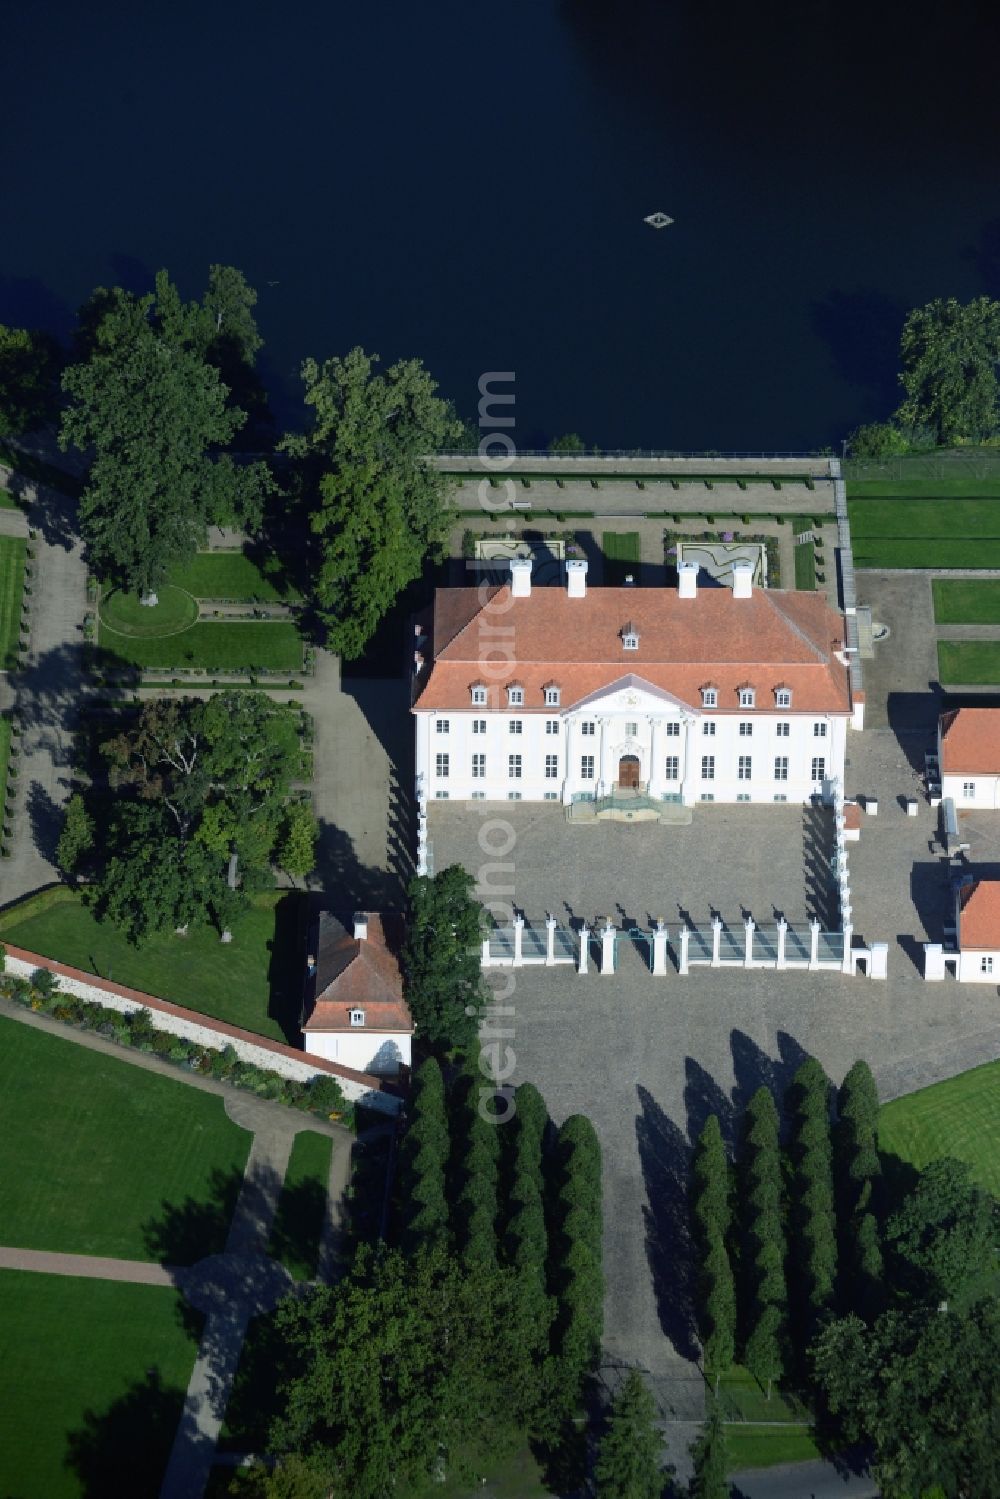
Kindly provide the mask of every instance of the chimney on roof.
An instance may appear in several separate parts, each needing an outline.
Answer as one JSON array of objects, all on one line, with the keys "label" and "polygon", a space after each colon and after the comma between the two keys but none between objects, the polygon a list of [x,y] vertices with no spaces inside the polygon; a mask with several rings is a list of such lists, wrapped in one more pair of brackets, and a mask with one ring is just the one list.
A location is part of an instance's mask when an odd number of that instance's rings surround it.
[{"label": "chimney on roof", "polygon": [[697,582],[700,565],[694,562],[680,561],[677,566],[678,580],[678,597],[692,599],[697,598]]},{"label": "chimney on roof", "polygon": [[752,595],[753,564],[747,560],[739,560],[734,562],[732,571],[733,585],[733,599],[749,599]]},{"label": "chimney on roof", "polygon": [[363,941],[368,939],[368,916],[364,913],[357,913],[354,917],[354,936],[355,940]]},{"label": "chimney on roof", "polygon": [[528,557],[516,557],[511,559],[510,565],[511,571],[511,595],[516,598],[529,597],[531,593],[532,558]]},{"label": "chimney on roof", "polygon": [[584,559],[571,559],[566,562],[567,594],[568,598],[584,598],[586,594],[586,581],[588,569],[588,562]]}]

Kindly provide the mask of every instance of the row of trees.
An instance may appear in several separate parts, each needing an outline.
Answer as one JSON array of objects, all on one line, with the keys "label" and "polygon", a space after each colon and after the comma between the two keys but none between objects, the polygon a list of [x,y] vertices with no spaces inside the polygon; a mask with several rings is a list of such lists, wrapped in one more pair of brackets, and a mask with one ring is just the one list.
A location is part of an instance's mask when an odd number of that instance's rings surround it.
[{"label": "row of trees", "polygon": [[273,884],[273,866],[301,876],[313,868],[316,824],[309,804],[291,795],[291,786],[301,767],[298,715],[259,693],[238,692],[214,694],[209,700],[169,699],[149,702],[99,748],[107,773],[107,789],[97,776],[86,794],[76,793],[68,803],[56,857],[65,874],[85,877],[97,913],[111,920],[136,944],[153,933],[207,920],[225,930],[251,893]]}]

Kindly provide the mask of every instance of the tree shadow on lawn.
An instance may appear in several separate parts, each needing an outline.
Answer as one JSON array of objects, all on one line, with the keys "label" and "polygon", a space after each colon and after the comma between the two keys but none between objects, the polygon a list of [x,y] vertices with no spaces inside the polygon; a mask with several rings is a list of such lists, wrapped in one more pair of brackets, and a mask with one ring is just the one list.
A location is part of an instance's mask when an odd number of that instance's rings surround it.
[{"label": "tree shadow on lawn", "polygon": [[294,892],[281,897],[274,908],[274,934],[267,944],[270,955],[267,974],[269,987],[268,1016],[278,1024],[288,1045],[300,1048],[302,1044],[302,977],[304,970],[305,948],[310,916],[310,900],[304,893]]},{"label": "tree shadow on lawn", "polygon": [[68,1433],[65,1466],[75,1473],[85,1499],[107,1499],[113,1495],[128,1495],[130,1499],[157,1499],[182,1410],[185,1391],[163,1384],[155,1367],[102,1412],[86,1410],[81,1428]]},{"label": "tree shadow on lawn", "polygon": [[210,1174],[206,1198],[196,1198],[190,1195],[178,1203],[162,1201],[158,1215],[142,1225],[143,1242],[149,1258],[158,1263],[177,1266],[190,1266],[205,1257],[225,1250],[235,1207],[244,1179],[244,1173],[234,1168],[226,1169],[215,1167]]}]

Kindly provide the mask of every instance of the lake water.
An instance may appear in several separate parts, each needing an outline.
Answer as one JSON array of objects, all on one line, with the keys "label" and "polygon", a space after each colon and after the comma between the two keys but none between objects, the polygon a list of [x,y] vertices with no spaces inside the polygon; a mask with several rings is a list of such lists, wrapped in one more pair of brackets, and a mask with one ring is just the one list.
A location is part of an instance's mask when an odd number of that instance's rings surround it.
[{"label": "lake water", "polygon": [[[529,449],[570,428],[599,446],[741,451],[817,448],[892,408],[898,331],[906,308],[939,295],[1000,295],[1000,220],[993,6],[835,3],[740,5],[633,0],[422,0],[302,0],[284,5],[176,0],[169,6],[34,2],[6,13],[0,154],[0,320],[69,329],[74,308],[97,283],[144,289],[163,264],[189,296],[200,295],[210,261],[236,263],[259,290],[265,373],[284,421],[300,418],[297,371],[302,356],[326,357],[360,343],[387,359],[419,354],[465,415],[474,415],[483,370],[516,371],[516,442]],[[676,220],[660,232],[642,222],[655,209]]]}]

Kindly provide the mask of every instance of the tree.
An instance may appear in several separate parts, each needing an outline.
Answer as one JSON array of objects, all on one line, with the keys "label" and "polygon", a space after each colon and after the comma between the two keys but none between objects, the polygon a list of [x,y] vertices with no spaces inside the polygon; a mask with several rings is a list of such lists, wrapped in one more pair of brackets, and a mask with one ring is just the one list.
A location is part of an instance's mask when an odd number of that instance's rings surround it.
[{"label": "tree", "polygon": [[971,1280],[993,1267],[997,1224],[996,1201],[972,1182],[967,1163],[943,1157],[932,1162],[920,1172],[918,1182],[886,1226],[885,1241],[894,1254],[903,1288],[929,1302],[954,1299]]},{"label": "tree", "polygon": [[744,1362],[761,1382],[767,1382],[769,1394],[772,1381],[783,1374],[787,1310],[787,1293],[784,1268],[785,1250],[781,1160],[778,1117],[772,1094],[763,1086],[751,1097],[745,1116],[745,1143],[741,1170],[746,1273]]},{"label": "tree", "polygon": [[42,425],[54,416],[57,404],[57,381],[61,359],[58,347],[52,338],[43,333],[0,325],[0,437],[20,435]]},{"label": "tree", "polygon": [[648,1388],[638,1372],[632,1369],[614,1398],[608,1416],[607,1428],[599,1446],[595,1468],[598,1499],[661,1499],[666,1478],[661,1463],[663,1437],[656,1424],[656,1407]]},{"label": "tree", "polygon": [[731,1222],[729,1163],[717,1116],[710,1114],[696,1142],[692,1167],[692,1207],[696,1234],[705,1245],[713,1233],[724,1241],[730,1230]]},{"label": "tree", "polygon": [[305,877],[315,866],[315,847],[318,834],[318,823],[309,803],[303,800],[292,800],[286,806],[281,822],[275,855],[278,865],[292,876]]},{"label": "tree", "polygon": [[559,1131],[555,1142],[556,1200],[554,1212],[554,1248],[551,1281],[558,1305],[553,1330],[553,1346],[558,1361],[559,1379],[549,1404],[556,1419],[571,1417],[580,1398],[583,1384],[599,1358],[603,1329],[604,1284],[602,1242],[601,1149],[591,1122],[582,1115],[569,1116]]},{"label": "tree", "polygon": [[417,876],[408,887],[409,910],[403,958],[406,999],[421,1040],[432,1049],[467,1048],[474,1044],[483,1001],[483,987],[480,960],[482,908],[472,895],[474,880],[463,868],[454,864],[432,876]]},{"label": "tree", "polygon": [[402,1246],[409,1255],[424,1247],[447,1245],[449,1233],[449,1214],[446,1187],[446,1169],[450,1148],[442,1072],[435,1058],[427,1058],[416,1071],[410,1101],[410,1120],[401,1150],[400,1170],[403,1224]]},{"label": "tree", "polygon": [[56,860],[61,871],[68,875],[75,872],[82,858],[92,848],[94,841],[94,821],[88,812],[81,793],[74,793],[66,804],[62,831],[57,845]]},{"label": "tree", "polygon": [[712,1230],[703,1269],[702,1323],[703,1353],[705,1372],[716,1376],[716,1389],[720,1376],[732,1366],[735,1351],[736,1305],[735,1283],[726,1246],[720,1235]]},{"label": "tree", "polygon": [[576,432],[561,435],[552,439],[549,444],[549,453],[556,454],[578,455],[585,453],[585,445],[583,440]]},{"label": "tree", "polygon": [[958,1311],[941,1312],[929,1305],[884,1313],[870,1330],[854,1315],[828,1325],[820,1334],[813,1353],[814,1374],[841,1441],[850,1442],[862,1437],[875,1445],[875,1476],[886,1499],[933,1492],[937,1485],[943,1494],[988,1499],[1000,1489],[1000,1303],[992,1295]]},{"label": "tree", "polygon": [[963,305],[953,298],[935,300],[909,313],[901,336],[901,382],[906,393],[896,418],[904,428],[929,428],[939,446],[964,441],[982,441],[995,433],[999,422],[997,368],[1000,357],[1000,303],[984,296]]},{"label": "tree", "polygon": [[547,1290],[548,1235],[545,1216],[543,1154],[549,1121],[548,1112],[541,1094],[531,1083],[523,1083],[515,1090],[516,1110],[510,1135],[512,1157],[509,1174],[510,1188],[504,1247],[505,1260],[516,1270],[523,1305],[530,1310],[530,1322],[533,1329],[532,1348],[539,1360],[547,1353],[553,1310]]},{"label": "tree", "polygon": [[689,1491],[690,1499],[729,1499],[729,1484],[726,1476],[727,1460],[725,1432],[718,1406],[713,1402],[710,1411],[692,1451],[693,1467],[693,1477]]},{"label": "tree", "polygon": [[230,924],[240,899],[227,885],[225,866],[196,840],[185,841],[175,835],[163,807],[125,803],[112,818],[107,833],[107,847],[114,851],[93,886],[97,914],[112,921],[133,945],[140,945],[158,931],[185,927],[194,920],[211,919],[223,930]]},{"label": "tree", "polygon": [[847,1215],[865,1211],[870,1201],[873,1183],[881,1170],[878,1148],[879,1103],[876,1084],[867,1063],[860,1059],[848,1071],[838,1093],[838,1115],[834,1133],[834,1159],[841,1212]]},{"label": "tree", "polygon": [[196,304],[184,305],[164,270],[160,271],[153,294],[138,298],[118,288],[96,293],[85,313],[87,328],[80,345],[85,357],[64,372],[62,384],[70,402],[63,415],[59,441],[64,449],[72,445],[93,454],[80,506],[80,524],[96,572],[123,589],[148,597],[173,567],[191,558],[208,523],[242,515],[244,496],[252,511],[274,484],[263,465],[239,468],[214,450],[227,446],[246,419],[241,409],[227,406],[227,389],[204,353],[204,313]]},{"label": "tree", "polygon": [[348,660],[360,655],[378,624],[406,586],[420,576],[427,557],[441,545],[453,517],[446,503],[449,480],[425,462],[426,457],[460,435],[461,427],[448,404],[434,395],[436,385],[418,359],[398,362],[381,375],[375,373],[376,358],[355,347],[345,358],[305,362],[301,370],[314,423],[306,436],[288,436],[280,446],[299,460],[299,479],[320,553],[314,574],[316,608],[328,626],[330,646]]},{"label": "tree", "polygon": [[787,1110],[791,1117],[792,1211],[790,1218],[791,1263],[795,1268],[803,1346],[810,1338],[819,1318],[831,1308],[837,1264],[829,1101],[831,1084],[816,1058],[807,1058],[798,1068],[788,1091]]}]

